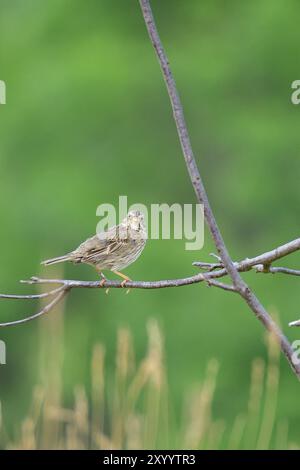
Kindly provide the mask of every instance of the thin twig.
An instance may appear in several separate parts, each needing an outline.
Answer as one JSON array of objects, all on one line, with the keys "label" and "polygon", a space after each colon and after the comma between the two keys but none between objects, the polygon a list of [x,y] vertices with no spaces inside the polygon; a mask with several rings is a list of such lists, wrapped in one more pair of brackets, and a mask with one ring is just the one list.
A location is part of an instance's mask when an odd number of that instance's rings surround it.
[{"label": "thin twig", "polygon": [[0,327],[14,326],[17,325],[25,323],[33,320],[41,316],[46,314],[56,306],[63,298],[67,293],[68,292],[68,288],[64,287],[61,291],[53,300],[37,313],[19,320],[7,322],[5,323],[0,323]]},{"label": "thin twig", "polygon": [[[26,299],[30,300],[46,298],[53,295],[57,294],[64,289],[64,285],[48,292],[39,294],[27,295],[4,294],[0,294],[0,299],[13,299],[20,300]],[[25,281],[20,281],[23,282]]]},{"label": "thin twig", "polygon": [[174,119],[176,124],[178,134],[189,175],[199,202],[203,204],[205,218],[215,244],[223,264],[227,271],[235,288],[240,294],[257,317],[269,331],[273,332],[294,372],[300,380],[300,365],[294,364],[292,358],[293,350],[289,342],[283,333],[241,277],[232,260],[229,254],[223,239],[212,210],[210,206],[206,191],[199,172],[192,148],[184,116],[183,109],[172,73],[170,68],[168,59],[162,45],[154,20],[149,0],[139,0],[142,12],[152,45],[155,49],[165,82],[172,106]]},{"label": "thin twig", "polygon": [[197,261],[198,262],[193,262],[193,266],[196,266],[200,268],[205,270],[210,271],[215,270],[213,269],[223,268],[223,267],[222,263],[211,263],[207,262]]},{"label": "thin twig", "polygon": [[245,266],[245,270],[250,267],[252,267],[256,265],[261,264],[265,265],[266,267],[275,261],[284,257],[296,251],[300,250],[300,238],[297,238],[268,252],[262,254],[253,258],[248,258],[243,261],[241,266],[241,270],[243,270],[243,265]]},{"label": "thin twig", "polygon": [[295,320],[297,321],[290,322],[289,325],[291,327],[300,327],[300,320]]},{"label": "thin twig", "polygon": [[297,270],[284,267],[275,267],[271,266],[266,270],[265,266],[263,265],[258,265],[254,267],[257,273],[271,273],[273,274],[280,273],[288,275],[296,276],[300,276],[300,270]]},{"label": "thin twig", "polygon": [[233,292],[237,292],[237,289],[232,285],[227,284],[217,281],[209,279],[207,280],[207,284],[209,287],[212,286],[217,287],[227,291]]},{"label": "thin twig", "polygon": [[[245,258],[244,260],[234,263],[235,268],[240,272],[245,272],[253,269],[258,273],[271,273],[273,274],[280,273],[289,275],[300,276],[300,270],[283,267],[274,267],[270,265],[275,261],[291,254],[299,250],[300,248],[300,239],[298,238],[274,249],[252,258]],[[226,270],[222,269],[223,267],[222,263],[213,263],[197,261],[192,264],[209,272],[219,269],[219,271],[215,271],[215,277],[222,277]]]}]

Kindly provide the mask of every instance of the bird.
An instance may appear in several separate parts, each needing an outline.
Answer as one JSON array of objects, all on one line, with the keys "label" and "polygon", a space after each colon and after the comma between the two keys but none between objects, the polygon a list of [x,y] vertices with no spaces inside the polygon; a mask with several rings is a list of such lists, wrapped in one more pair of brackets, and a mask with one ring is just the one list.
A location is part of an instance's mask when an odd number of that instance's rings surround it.
[{"label": "bird", "polygon": [[93,266],[101,277],[100,285],[102,288],[107,280],[102,271],[108,270],[111,271],[123,279],[121,286],[125,287],[126,283],[132,279],[120,271],[124,269],[135,261],[141,254],[145,246],[147,238],[147,231],[145,226],[143,213],[139,211],[129,211],[127,215],[120,224],[112,227],[89,238],[82,243],[74,250],[64,255],[50,259],[41,262],[41,264],[46,266],[69,261],[76,264],[83,263]]}]

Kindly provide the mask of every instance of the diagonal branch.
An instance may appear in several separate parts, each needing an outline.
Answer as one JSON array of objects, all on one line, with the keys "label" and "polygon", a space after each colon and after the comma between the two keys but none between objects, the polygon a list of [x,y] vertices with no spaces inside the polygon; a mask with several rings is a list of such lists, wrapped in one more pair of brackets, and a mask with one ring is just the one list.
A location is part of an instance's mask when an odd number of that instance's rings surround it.
[{"label": "diagonal branch", "polygon": [[[190,178],[199,202],[203,204],[206,221],[219,254],[219,263],[194,262],[194,265],[206,271],[189,277],[178,279],[154,281],[127,281],[126,288],[151,289],[177,287],[203,282],[210,286],[218,287],[227,291],[239,293],[247,303],[252,311],[268,330],[274,334],[280,344],[282,350],[296,375],[300,378],[300,365],[294,364],[292,358],[293,350],[287,339],[279,328],[241,277],[239,273],[249,271],[254,268],[256,272],[271,273],[281,273],[298,276],[300,275],[300,270],[271,266],[273,262],[300,249],[300,242],[299,238],[268,252],[253,258],[247,258],[239,262],[233,262],[228,252],[211,208],[193,153],[184,117],[183,110],[173,77],[154,22],[149,0],[139,0],[151,41],[156,51],[170,98],[177,130]],[[121,288],[125,286],[120,282],[107,280],[105,282],[56,279],[42,279],[34,277],[27,281],[21,281],[28,284],[58,284],[59,287],[43,294],[29,295],[0,294],[0,299],[40,299],[55,295],[54,299],[37,313],[23,319],[4,323],[0,323],[0,326],[8,326],[21,324],[33,320],[46,314],[52,309],[74,288]],[[231,278],[232,285],[223,283],[216,280],[227,275]],[[289,324],[293,326],[300,326],[300,320]]]},{"label": "diagonal branch", "polygon": [[269,331],[273,332],[279,343],[282,350],[296,375],[300,378],[300,365],[294,364],[292,358],[293,350],[289,342],[283,333],[251,290],[241,277],[232,260],[229,254],[219,229],[208,199],[206,191],[199,172],[193,152],[185,120],[182,106],[177,89],[175,81],[170,68],[168,59],[162,45],[154,20],[149,0],[139,0],[142,12],[149,36],[156,53],[162,72],[170,99],[177,130],[183,153],[192,184],[196,193],[198,201],[203,204],[205,218],[215,244],[223,264],[227,271],[232,281],[233,285],[246,302],[255,315]]},{"label": "diagonal branch", "polygon": [[[253,258],[246,259],[241,263],[243,263],[241,267],[245,266],[245,268],[252,267],[261,264],[267,267],[272,263],[277,260],[282,258],[300,249],[300,238],[296,239],[278,247],[270,251]],[[240,269],[243,270],[245,269]]]}]

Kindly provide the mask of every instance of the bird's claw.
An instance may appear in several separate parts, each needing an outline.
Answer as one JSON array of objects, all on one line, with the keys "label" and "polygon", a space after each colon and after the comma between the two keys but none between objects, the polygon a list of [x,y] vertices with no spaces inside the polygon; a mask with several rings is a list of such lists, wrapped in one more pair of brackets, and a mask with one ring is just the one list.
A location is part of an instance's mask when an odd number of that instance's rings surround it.
[{"label": "bird's claw", "polygon": [[[129,279],[123,279],[125,280],[121,282],[121,286],[122,288],[126,287],[126,283],[131,280]],[[127,294],[129,293],[131,289],[129,287],[126,291],[126,295]]]},{"label": "bird's claw", "polygon": [[[100,274],[102,278],[99,284],[99,287],[102,288],[103,288],[107,280],[101,272]],[[106,288],[105,293],[108,294],[109,292],[109,288]]]}]

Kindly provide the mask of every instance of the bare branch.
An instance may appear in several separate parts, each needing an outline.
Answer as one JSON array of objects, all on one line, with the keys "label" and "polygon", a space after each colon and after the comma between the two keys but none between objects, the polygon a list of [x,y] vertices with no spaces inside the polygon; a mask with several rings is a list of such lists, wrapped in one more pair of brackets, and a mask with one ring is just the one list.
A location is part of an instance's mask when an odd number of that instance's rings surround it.
[{"label": "bare branch", "polygon": [[207,262],[197,261],[198,262],[193,262],[193,266],[196,266],[202,269],[209,271],[211,271],[218,268],[223,268],[223,267],[222,263],[211,263]]},{"label": "bare branch", "polygon": [[300,237],[294,240],[276,248],[275,249],[253,258],[247,259],[244,260],[241,265],[241,271],[245,271],[250,268],[256,265],[261,264],[267,266],[273,263],[273,262],[299,250],[300,248]]},{"label": "bare branch", "polygon": [[[194,262],[193,265],[206,270],[206,272],[183,278],[167,280],[151,281],[128,281],[125,286],[119,281],[109,280],[104,281],[89,281],[58,279],[46,279],[33,277],[28,280],[22,280],[22,284],[28,284],[32,285],[37,284],[43,285],[52,284],[57,284],[60,286],[46,293],[30,295],[0,294],[0,299],[14,299],[18,300],[27,299],[40,299],[55,295],[61,292],[68,292],[74,288],[98,288],[109,289],[114,288],[121,289],[125,287],[132,289],[156,289],[186,286],[198,283],[204,282],[209,286],[219,287],[221,289],[233,292],[238,292],[234,286],[216,281],[215,280],[228,275],[227,270],[223,268],[221,263]],[[248,271],[253,268],[257,272],[270,273],[281,272],[298,275],[299,271],[286,268],[276,268],[268,265],[274,258],[274,251],[279,255],[283,253],[283,247],[290,246],[288,254],[292,253],[291,246],[296,252],[297,248],[297,244],[292,241],[273,250],[251,259],[247,258],[239,262],[234,263],[237,270]],[[22,323],[38,317],[44,313],[48,313],[56,304],[51,302],[47,308],[47,312],[44,311],[32,316],[16,322],[0,323],[0,326],[8,326]],[[266,271],[266,264],[257,265],[253,265],[253,260],[262,260],[269,266]]]},{"label": "bare branch", "polygon": [[[58,294],[61,290],[65,289],[63,285],[62,287],[60,287],[45,293],[30,295],[25,295],[5,294],[0,294],[0,299],[13,299],[20,300],[26,299],[30,300],[46,298],[53,295]],[[23,282],[25,281],[20,281]]]},{"label": "bare branch", "polygon": [[174,79],[170,68],[168,59],[162,45],[154,20],[149,0],[139,0],[146,27],[148,31],[150,39],[157,55],[172,106],[174,119],[176,124],[177,130],[188,172],[199,202],[203,204],[205,218],[215,244],[223,264],[227,271],[232,281],[235,288],[240,294],[257,317],[269,331],[273,332],[296,375],[300,378],[300,365],[294,364],[292,360],[293,350],[289,342],[283,333],[279,328],[248,286],[242,279],[229,254],[219,229],[208,199],[206,191],[199,172],[192,148],[185,120],[182,106]]},{"label": "bare branch", "polygon": [[254,267],[257,273],[270,273],[274,274],[279,273],[296,276],[300,276],[300,270],[297,270],[284,267],[273,267],[271,266],[266,269],[267,268],[263,265],[258,265]]},{"label": "bare branch", "polygon": [[298,320],[296,321],[290,322],[289,325],[291,327],[296,327],[294,326],[299,327],[300,327],[300,320]]},{"label": "bare branch", "polygon": [[237,293],[237,289],[234,286],[217,281],[209,279],[207,280],[207,284],[209,287],[212,286],[218,287],[224,290]]},{"label": "bare branch", "polygon": [[17,325],[25,323],[33,320],[46,314],[56,306],[63,298],[67,293],[69,288],[63,287],[63,289],[61,289],[59,293],[53,300],[37,313],[19,320],[7,322],[5,323],[0,323],[0,327],[14,326]]},{"label": "bare branch", "polygon": [[[300,276],[300,270],[298,270],[282,267],[274,267],[270,265],[275,261],[291,254],[299,250],[300,248],[300,238],[299,238],[278,247],[270,251],[257,256],[253,258],[246,258],[239,262],[234,263],[235,268],[240,272],[245,272],[254,269],[259,273],[280,273],[297,276]],[[208,271],[212,271],[218,268],[223,268],[222,263],[216,263],[198,262],[198,261],[193,263],[193,265]],[[221,271],[217,273],[217,277],[224,272]]]}]

